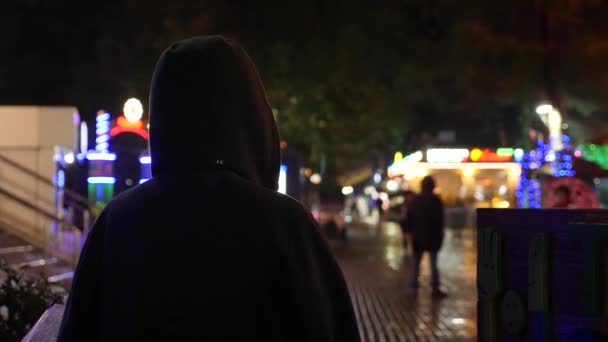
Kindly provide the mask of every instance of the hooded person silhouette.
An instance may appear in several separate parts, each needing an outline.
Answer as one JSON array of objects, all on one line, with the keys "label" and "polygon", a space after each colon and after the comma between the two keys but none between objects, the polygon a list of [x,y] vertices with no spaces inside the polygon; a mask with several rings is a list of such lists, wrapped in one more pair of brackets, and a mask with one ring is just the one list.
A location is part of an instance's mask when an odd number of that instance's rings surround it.
[{"label": "hooded person silhouette", "polygon": [[310,213],[299,202],[277,192],[280,158],[279,138],[271,110],[255,66],[246,53],[235,41],[218,36],[205,36],[176,42],[162,54],[153,75],[150,98],[150,144],[153,179],[117,196],[100,215],[91,231],[77,266],[59,335],[58,341],[254,341],[359,341],[358,329],[348,291],[338,266]]}]

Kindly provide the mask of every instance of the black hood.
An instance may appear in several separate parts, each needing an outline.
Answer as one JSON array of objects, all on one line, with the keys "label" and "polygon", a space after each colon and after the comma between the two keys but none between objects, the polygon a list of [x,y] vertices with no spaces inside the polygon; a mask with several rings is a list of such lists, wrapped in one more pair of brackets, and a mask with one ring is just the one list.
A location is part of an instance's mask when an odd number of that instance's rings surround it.
[{"label": "black hood", "polygon": [[156,66],[152,81],[150,97],[150,146],[153,176],[168,177],[196,176],[211,168],[230,170],[273,191],[277,188],[280,163],[280,150],[277,129],[261,80],[253,62],[241,46],[236,42],[220,36],[205,36],[180,41],[173,44],[162,54]]}]

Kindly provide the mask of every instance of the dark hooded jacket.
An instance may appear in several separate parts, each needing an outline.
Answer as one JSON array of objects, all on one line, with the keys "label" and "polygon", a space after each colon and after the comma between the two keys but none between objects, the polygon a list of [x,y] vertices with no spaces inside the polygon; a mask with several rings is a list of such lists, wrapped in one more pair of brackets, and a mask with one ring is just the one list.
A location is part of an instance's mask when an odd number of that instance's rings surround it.
[{"label": "dark hooded jacket", "polygon": [[348,291],[340,270],[314,220],[300,203],[276,192],[280,165],[279,141],[276,127],[261,81],[251,60],[237,42],[217,36],[186,39],[171,45],[160,58],[153,76],[150,100],[150,143],[153,179],[116,197],[100,215],[89,236],[77,267],[60,332],[59,341],[359,341],[358,330]]}]

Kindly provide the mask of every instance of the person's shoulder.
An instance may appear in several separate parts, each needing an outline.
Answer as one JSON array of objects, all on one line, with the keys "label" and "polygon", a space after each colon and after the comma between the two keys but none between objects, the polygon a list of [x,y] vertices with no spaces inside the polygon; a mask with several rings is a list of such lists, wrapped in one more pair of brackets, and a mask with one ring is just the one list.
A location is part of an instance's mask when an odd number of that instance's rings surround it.
[{"label": "person's shoulder", "polygon": [[105,206],[104,211],[108,217],[114,217],[118,216],[123,217],[126,212],[137,213],[145,207],[154,202],[154,198],[158,196],[158,185],[154,179],[152,179],[135,187],[124,191],[117,195]]},{"label": "person's shoulder", "polygon": [[276,192],[274,195],[276,205],[280,212],[284,212],[287,216],[299,218],[307,220],[312,219],[312,215],[310,212],[302,203],[288,195]]},{"label": "person's shoulder", "polygon": [[152,179],[150,180],[130,189],[124,191],[117,195],[108,203],[107,208],[112,209],[126,205],[142,199],[145,197],[149,197],[156,193],[155,189],[157,188],[156,179]]},{"label": "person's shoulder", "polygon": [[435,194],[432,195],[433,200],[439,203],[443,203],[443,201],[439,195]]}]

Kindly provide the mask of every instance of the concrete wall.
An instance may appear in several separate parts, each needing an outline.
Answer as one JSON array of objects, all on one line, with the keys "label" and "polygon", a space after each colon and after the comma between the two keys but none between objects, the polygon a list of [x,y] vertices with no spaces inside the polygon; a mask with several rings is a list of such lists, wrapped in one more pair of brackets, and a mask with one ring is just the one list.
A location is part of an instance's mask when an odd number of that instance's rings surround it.
[{"label": "concrete wall", "polygon": [[[56,146],[73,148],[77,133],[73,118],[76,108],[72,107],[0,106],[0,154],[16,162],[49,180],[53,179],[55,168],[54,154]],[[26,174],[0,161],[0,183],[3,187],[33,204],[50,212],[54,212],[55,191],[53,187]],[[48,240],[51,230],[51,221],[16,203],[0,196],[0,220],[10,224],[15,233],[25,238],[32,243],[43,243]]]}]

